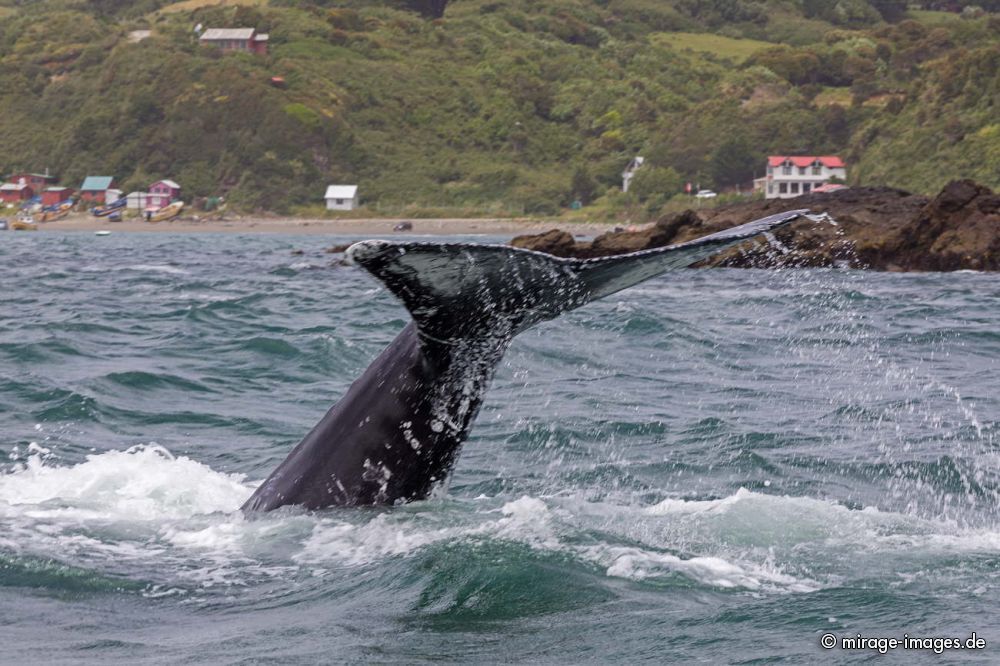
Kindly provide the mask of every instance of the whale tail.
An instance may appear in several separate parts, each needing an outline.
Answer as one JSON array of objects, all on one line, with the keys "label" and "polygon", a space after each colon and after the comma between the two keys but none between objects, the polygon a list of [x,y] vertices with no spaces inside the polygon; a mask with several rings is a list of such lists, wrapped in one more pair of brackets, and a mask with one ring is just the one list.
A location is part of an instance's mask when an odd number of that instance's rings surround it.
[{"label": "whale tail", "polygon": [[774,215],[681,244],[596,259],[568,259],[507,246],[454,243],[428,243],[373,240],[356,243],[348,249],[348,258],[380,280],[410,311],[423,338],[446,342],[453,339],[501,335],[509,338],[535,324],[671,270],[686,267],[745,240],[774,229],[806,215],[808,210],[797,210]]}]

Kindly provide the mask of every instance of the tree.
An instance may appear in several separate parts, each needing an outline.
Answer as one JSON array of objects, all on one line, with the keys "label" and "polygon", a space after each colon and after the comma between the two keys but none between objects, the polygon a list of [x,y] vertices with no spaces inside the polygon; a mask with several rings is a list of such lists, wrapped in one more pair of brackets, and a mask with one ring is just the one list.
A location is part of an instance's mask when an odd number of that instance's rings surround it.
[{"label": "tree", "polygon": [[737,137],[724,142],[715,150],[711,158],[709,167],[711,176],[716,186],[721,187],[736,185],[747,181],[752,178],[754,168],[758,162],[758,156],[754,153],[745,139],[741,137]]},{"label": "tree", "polygon": [[586,166],[581,164],[574,172],[571,182],[571,197],[577,199],[583,204],[587,204],[592,201],[597,185]]},{"label": "tree", "polygon": [[879,13],[885,21],[893,23],[901,20],[906,17],[907,9],[907,4],[906,0],[869,0],[869,2]]},{"label": "tree", "polygon": [[405,0],[405,5],[409,8],[428,18],[443,18],[445,10],[449,0]]},{"label": "tree", "polygon": [[629,188],[629,193],[635,195],[640,202],[645,202],[650,199],[656,197],[666,200],[675,194],[681,192],[683,180],[678,172],[670,167],[657,167],[645,166],[637,171]]}]

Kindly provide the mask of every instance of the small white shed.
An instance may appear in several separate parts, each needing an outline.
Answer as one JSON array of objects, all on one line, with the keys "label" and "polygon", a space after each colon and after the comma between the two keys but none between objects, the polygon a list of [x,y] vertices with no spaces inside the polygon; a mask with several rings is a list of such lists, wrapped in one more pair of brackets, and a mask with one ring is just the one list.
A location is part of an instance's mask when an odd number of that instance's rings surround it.
[{"label": "small white shed", "polygon": [[328,210],[352,210],[358,205],[357,194],[358,185],[329,185],[325,194],[326,205]]},{"label": "small white shed", "polygon": [[126,196],[127,204],[127,209],[142,211],[146,209],[147,205],[148,193],[141,191],[133,191]]}]

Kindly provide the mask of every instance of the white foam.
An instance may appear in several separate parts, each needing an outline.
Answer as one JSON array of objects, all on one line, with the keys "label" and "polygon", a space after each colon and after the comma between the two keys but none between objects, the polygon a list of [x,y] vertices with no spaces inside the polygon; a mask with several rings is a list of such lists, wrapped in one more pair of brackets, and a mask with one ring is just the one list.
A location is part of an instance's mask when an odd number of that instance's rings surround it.
[{"label": "white foam", "polygon": [[125,267],[125,270],[128,270],[144,272],[156,272],[177,275],[190,275],[189,271],[170,265],[148,264],[139,264],[135,265],[130,265]]},{"label": "white foam", "polygon": [[156,445],[92,454],[75,466],[58,466],[44,447],[33,445],[26,460],[0,476],[0,549],[111,571],[140,571],[157,586],[149,594],[176,594],[178,589],[204,589],[247,585],[261,578],[313,575],[410,556],[436,544],[463,541],[509,541],[545,553],[557,553],[601,568],[608,576],[656,584],[678,576],[699,584],[727,590],[806,593],[873,571],[892,571],[901,585],[909,579],[941,575],[935,561],[1000,552],[1000,531],[994,528],[968,529],[944,520],[929,520],[873,508],[854,510],[829,500],[765,494],[742,489],[727,497],[705,500],[670,499],[644,506],[624,496],[618,501],[595,502],[575,495],[435,501],[379,512],[279,512],[247,521],[237,510],[254,488],[239,475],[222,473]]},{"label": "white foam", "polygon": [[11,473],[0,475],[0,515],[29,511],[36,518],[52,516],[135,521],[190,517],[198,514],[235,511],[253,490],[243,482],[243,475],[222,474],[185,456],[175,457],[164,448],[156,445],[140,445],[127,450],[88,455],[82,464],[62,467],[45,464],[40,450]]}]

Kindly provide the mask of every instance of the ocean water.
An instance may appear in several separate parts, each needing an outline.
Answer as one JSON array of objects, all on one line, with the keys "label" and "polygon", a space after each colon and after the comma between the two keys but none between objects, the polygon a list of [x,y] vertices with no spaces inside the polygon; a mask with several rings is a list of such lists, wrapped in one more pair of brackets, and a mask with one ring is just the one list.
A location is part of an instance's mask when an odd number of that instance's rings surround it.
[{"label": "ocean water", "polygon": [[514,341],[448,485],[432,499],[397,508],[278,512],[248,521],[236,509],[408,320],[405,310],[370,277],[322,252],[340,236],[5,234],[0,241],[0,662],[5,664],[494,663],[851,663],[884,659],[878,647],[823,649],[823,636],[877,638],[981,638],[985,649],[883,649],[915,663],[996,663],[1000,657],[1000,285],[992,274],[885,274],[830,270],[691,270],[666,275],[530,330]]}]

